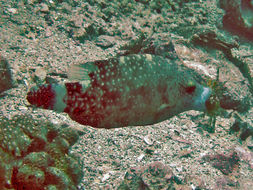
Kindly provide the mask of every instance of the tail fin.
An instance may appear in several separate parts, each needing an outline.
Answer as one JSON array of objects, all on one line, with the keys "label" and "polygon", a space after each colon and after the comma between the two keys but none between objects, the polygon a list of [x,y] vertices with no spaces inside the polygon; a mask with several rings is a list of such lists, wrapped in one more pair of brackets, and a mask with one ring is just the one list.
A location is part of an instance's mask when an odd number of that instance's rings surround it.
[{"label": "tail fin", "polygon": [[46,84],[48,85],[44,85],[37,87],[35,87],[30,90],[27,95],[27,99],[29,103],[38,107],[46,109],[54,110],[59,112],[63,112],[67,105],[66,104],[63,100],[67,93],[65,85],[57,84]]}]

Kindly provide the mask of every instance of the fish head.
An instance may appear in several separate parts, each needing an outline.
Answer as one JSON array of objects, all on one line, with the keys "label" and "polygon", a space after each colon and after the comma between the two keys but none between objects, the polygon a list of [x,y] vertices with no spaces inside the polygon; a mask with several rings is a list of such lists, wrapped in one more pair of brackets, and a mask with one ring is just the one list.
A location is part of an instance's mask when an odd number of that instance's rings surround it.
[{"label": "fish head", "polygon": [[206,87],[202,85],[192,78],[187,78],[187,77],[183,79],[178,86],[179,90],[179,94],[178,101],[177,101],[179,105],[177,106],[183,111],[192,110],[203,111],[207,111],[207,107],[206,105],[212,93],[212,92],[211,88],[207,87]]},{"label": "fish head", "polygon": [[[166,88],[161,88],[167,90],[157,90],[161,93],[160,97],[162,97],[159,103],[159,107],[156,112],[153,123],[159,122],[172,117],[183,112],[191,110],[202,111],[206,112],[209,108],[208,107],[208,101],[211,96],[212,92],[211,88],[201,85],[199,81],[201,81],[201,77],[197,76],[188,69],[182,68],[177,69],[172,69],[168,71],[172,73],[167,73],[166,84]],[[161,81],[158,87],[163,85],[161,85],[165,81]]]}]

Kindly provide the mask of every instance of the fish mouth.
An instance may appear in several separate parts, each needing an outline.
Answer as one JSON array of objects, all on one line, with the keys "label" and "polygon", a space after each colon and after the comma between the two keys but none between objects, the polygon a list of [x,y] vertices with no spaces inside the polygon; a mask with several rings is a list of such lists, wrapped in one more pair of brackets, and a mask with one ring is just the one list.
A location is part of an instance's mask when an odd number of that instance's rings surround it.
[{"label": "fish mouth", "polygon": [[199,99],[195,101],[195,104],[198,111],[206,111],[208,109],[206,105],[207,105],[207,101],[208,102],[210,97],[212,93],[212,90],[208,87],[203,87],[203,90],[201,94]]}]

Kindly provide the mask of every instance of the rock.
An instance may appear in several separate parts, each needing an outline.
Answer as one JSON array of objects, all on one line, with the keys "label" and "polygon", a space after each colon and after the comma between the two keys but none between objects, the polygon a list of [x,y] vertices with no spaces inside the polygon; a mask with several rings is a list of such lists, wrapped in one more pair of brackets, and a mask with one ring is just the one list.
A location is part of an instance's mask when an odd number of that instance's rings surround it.
[{"label": "rock", "polygon": [[40,6],[41,6],[40,10],[41,12],[45,12],[45,13],[49,12],[49,8],[47,4],[43,3],[41,3]]},{"label": "rock", "polygon": [[[200,58],[194,57],[194,53],[196,50],[187,52],[189,58],[190,55],[193,60],[189,61],[184,61],[188,67],[194,63],[200,65],[204,70],[209,72],[201,72],[202,76],[206,78],[207,84],[213,89],[215,94],[219,100],[220,108],[227,109],[231,109],[235,110],[239,112],[247,112],[251,107],[253,103],[253,80],[252,80],[250,68],[248,63],[242,60],[239,56],[235,56],[232,50],[239,47],[238,43],[234,40],[229,40],[226,36],[221,34],[217,31],[207,30],[200,31],[191,37],[191,42],[195,45],[200,46],[204,49],[208,51],[219,50],[224,54],[222,56],[216,55],[216,57],[214,58],[207,54],[202,51],[197,54]],[[219,73],[218,82],[214,82],[214,80],[217,76],[217,72],[211,72],[217,70],[219,69]],[[187,54],[181,51],[180,56],[182,59],[182,53]],[[215,59],[217,60],[210,61],[211,59]],[[207,62],[214,62],[211,64]]]},{"label": "rock", "polygon": [[60,134],[58,135],[61,136],[61,137],[66,139],[70,145],[71,146],[76,143],[79,137],[79,136],[78,132],[74,129],[70,127],[69,127],[62,129]]},{"label": "rock", "polygon": [[153,140],[151,136],[152,135],[146,135],[144,138],[144,142],[149,145],[152,145],[154,141]]},{"label": "rock", "polygon": [[239,162],[239,158],[237,152],[233,152],[228,155],[220,154],[211,155],[207,155],[202,157],[203,160],[211,163],[213,167],[220,170],[223,174],[227,175],[233,172],[234,169],[238,166]]},{"label": "rock", "polygon": [[235,187],[237,188],[235,189],[239,189],[240,185],[238,182],[239,181],[236,181],[232,179],[231,179],[227,176],[223,176],[219,177],[216,181],[216,185],[217,187],[215,188],[220,189],[227,189],[229,186],[232,187],[230,186]]},{"label": "rock", "polygon": [[[250,40],[253,41],[253,28],[252,23],[249,25],[245,25],[245,23],[248,23],[248,20],[243,19],[245,18],[242,14],[241,10],[243,11],[246,9],[242,9],[242,3],[246,2],[244,1],[246,0],[241,1],[233,0],[220,0],[219,3],[220,7],[226,11],[226,12],[223,18],[223,27],[232,33],[241,36]],[[249,1],[248,7],[253,6],[251,2]]]},{"label": "rock", "polygon": [[115,43],[115,38],[111,36],[104,35],[100,35],[97,39],[96,41],[96,45],[102,48],[106,48],[105,49],[113,46],[116,42]]},{"label": "rock", "polygon": [[110,173],[106,173],[101,180],[103,182],[104,182],[110,178]]},{"label": "rock", "polygon": [[191,157],[192,151],[193,150],[189,150],[183,149],[185,150],[180,151],[178,155],[180,158],[185,157],[186,158]]},{"label": "rock", "polygon": [[246,149],[240,146],[239,146],[235,148],[235,152],[238,154],[239,158],[249,164],[250,168],[253,169],[253,153]]},{"label": "rock", "polygon": [[125,175],[124,180],[119,187],[118,190],[129,189],[148,189],[152,190],[161,189],[171,189],[175,188],[173,183],[177,183],[174,179],[174,175],[172,171],[169,167],[165,165],[161,162],[154,162],[150,164],[142,167],[138,167],[130,168]]},{"label": "rock", "polygon": [[0,83],[0,93],[13,87],[13,83],[11,74],[10,67],[6,59],[0,55],[0,80],[1,78]]},{"label": "rock", "polygon": [[15,14],[19,13],[17,12],[19,11],[15,8],[9,8],[7,9],[10,13]]},{"label": "rock", "polygon": [[242,116],[238,113],[234,112],[236,113],[233,113],[232,115],[235,119],[234,123],[233,124],[230,128],[230,132],[232,133],[236,132],[240,132],[241,134],[240,133],[240,138],[243,142],[244,141],[249,137],[253,137],[253,129],[252,124],[251,126],[252,121],[247,122],[247,120]]},{"label": "rock", "polygon": [[137,159],[138,163],[139,162],[145,157],[145,154],[141,154]]},{"label": "rock", "polygon": [[34,77],[35,82],[39,83],[43,83],[45,81],[47,74],[47,73],[44,68],[39,67],[37,68],[36,68],[33,77],[34,75],[33,79]]}]

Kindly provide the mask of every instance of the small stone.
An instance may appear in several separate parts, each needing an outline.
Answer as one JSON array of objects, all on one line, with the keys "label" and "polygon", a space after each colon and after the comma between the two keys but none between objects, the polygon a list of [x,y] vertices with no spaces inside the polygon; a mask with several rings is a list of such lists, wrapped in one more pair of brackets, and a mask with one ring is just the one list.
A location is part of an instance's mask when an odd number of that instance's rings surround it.
[{"label": "small stone", "polygon": [[47,73],[46,72],[44,69],[39,67],[39,68],[36,69],[34,73],[35,79],[38,79],[40,81],[45,81]]},{"label": "small stone", "polygon": [[27,3],[30,5],[36,3],[36,0],[27,0]]},{"label": "small stone", "polygon": [[244,147],[238,146],[235,148],[235,152],[238,154],[239,158],[249,164],[250,168],[253,169],[253,156],[252,152],[249,151],[249,150],[242,148]]},{"label": "small stone", "polygon": [[27,111],[29,109],[27,107],[23,106],[19,106],[19,111],[20,109],[22,113],[23,111],[23,113]]},{"label": "small stone", "polygon": [[6,59],[4,58],[0,55],[0,80],[1,78],[0,83],[0,93],[13,87],[13,83],[11,74],[10,67]]},{"label": "small stone", "polygon": [[252,152],[253,149],[253,142],[249,142],[247,146]]},{"label": "small stone", "polygon": [[139,162],[146,156],[143,154],[141,154],[137,159],[138,163]]},{"label": "small stone", "polygon": [[105,35],[102,35],[98,37],[96,41],[96,45],[101,47],[103,48],[107,48],[111,47],[115,44],[114,37],[109,36]]},{"label": "small stone", "polygon": [[52,36],[52,31],[50,27],[47,27],[45,32],[45,36],[48,37]]},{"label": "small stone", "polygon": [[186,157],[186,158],[191,156],[192,151],[190,150],[183,150],[179,152],[179,157],[182,157],[180,158],[185,157]]},{"label": "small stone", "polygon": [[16,8],[8,8],[8,10],[10,13],[17,14],[18,12]]},{"label": "small stone", "polygon": [[106,173],[103,177],[101,181],[103,182],[110,178],[110,174],[108,173]]},{"label": "small stone", "polygon": [[182,172],[183,171],[183,167],[181,165],[180,167],[176,167],[176,169],[178,172]]},{"label": "small stone", "polygon": [[152,145],[154,141],[152,139],[151,135],[146,135],[144,138],[144,142],[149,145]]},{"label": "small stone", "polygon": [[161,162],[157,161],[145,166],[143,166],[131,168],[127,171],[124,177],[124,179],[120,186],[119,190],[128,189],[175,189],[174,185],[178,182],[174,180],[176,176],[173,174],[172,170],[169,166],[165,165]]},{"label": "small stone", "polygon": [[232,153],[228,155],[220,154],[211,155],[207,155],[201,158],[205,161],[207,161],[211,163],[213,167],[220,170],[223,174],[228,175],[228,174],[233,172],[233,171],[236,167],[238,165],[239,161],[240,160],[237,152],[232,152]]},{"label": "small stone", "polygon": [[41,3],[40,6],[41,6],[40,11],[42,12],[46,12],[44,13],[49,12],[49,8],[47,4],[43,3]]}]

